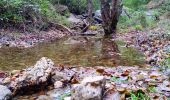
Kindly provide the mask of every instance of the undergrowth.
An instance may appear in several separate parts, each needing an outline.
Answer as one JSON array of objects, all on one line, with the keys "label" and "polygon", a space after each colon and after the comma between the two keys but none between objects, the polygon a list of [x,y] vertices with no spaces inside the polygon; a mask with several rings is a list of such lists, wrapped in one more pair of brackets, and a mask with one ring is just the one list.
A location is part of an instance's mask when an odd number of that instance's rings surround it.
[{"label": "undergrowth", "polygon": [[38,27],[44,27],[42,26],[49,22],[54,22],[66,25],[70,25],[69,24],[64,16],[62,16],[56,12],[52,3],[48,0],[1,0],[0,3],[0,28],[9,27],[9,26],[16,27],[25,28],[28,24],[30,28],[31,27],[37,28]]}]

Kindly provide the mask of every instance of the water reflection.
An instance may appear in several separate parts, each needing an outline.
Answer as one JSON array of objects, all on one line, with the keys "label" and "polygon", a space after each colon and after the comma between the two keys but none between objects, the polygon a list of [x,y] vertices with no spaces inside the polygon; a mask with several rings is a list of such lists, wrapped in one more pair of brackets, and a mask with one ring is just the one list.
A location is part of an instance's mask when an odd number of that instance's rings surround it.
[{"label": "water reflection", "polygon": [[[32,65],[43,56],[48,57],[53,60],[56,64],[76,65],[83,66],[108,66],[112,67],[120,65],[138,65],[140,61],[141,63],[143,60],[143,56],[134,49],[132,48],[128,48],[122,47],[122,44],[118,42],[113,41],[109,39],[106,39],[94,37],[72,37],[68,38],[64,38],[58,41],[55,41],[51,43],[44,43],[28,49],[10,48],[5,47],[1,49],[0,50],[0,69],[5,70],[20,69],[25,67],[26,66],[30,66]],[[132,58],[128,59],[128,57],[129,56]]]}]

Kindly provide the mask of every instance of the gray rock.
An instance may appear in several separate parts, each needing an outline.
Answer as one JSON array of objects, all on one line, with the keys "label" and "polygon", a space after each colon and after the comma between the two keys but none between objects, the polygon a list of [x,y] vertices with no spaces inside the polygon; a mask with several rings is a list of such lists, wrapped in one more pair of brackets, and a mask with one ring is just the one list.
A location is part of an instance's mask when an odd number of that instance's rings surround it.
[{"label": "gray rock", "polygon": [[95,17],[97,17],[101,18],[101,10],[96,10],[95,13]]},{"label": "gray rock", "polygon": [[12,93],[6,86],[0,85],[0,100],[5,100],[10,99],[10,98],[12,94]]},{"label": "gray rock", "polygon": [[75,73],[76,72],[68,69],[65,69],[61,71],[57,70],[59,71],[55,70],[55,72],[53,74],[52,79],[51,77],[52,82],[56,83],[54,82],[59,81],[70,81],[73,76]]},{"label": "gray rock", "polygon": [[116,92],[111,94],[105,95],[107,96],[103,99],[106,100],[121,100],[121,94],[118,92]]},{"label": "gray rock", "polygon": [[29,88],[29,86],[32,86],[37,85],[42,83],[47,82],[47,81],[50,76],[52,72],[52,67],[53,69],[54,64],[51,59],[45,58],[47,57],[42,57],[34,66],[26,69],[26,70],[19,74],[18,78],[17,76],[16,79],[13,81],[11,81],[10,86],[14,92],[15,91],[16,91],[23,87],[25,87]]},{"label": "gray rock", "polygon": [[[170,76],[170,69],[168,69],[165,71],[165,75]],[[169,78],[170,78],[170,77],[169,76]]]},{"label": "gray rock", "polygon": [[106,82],[105,78],[102,76],[92,76],[84,78],[82,82],[79,84],[74,85],[72,92],[72,100],[102,100],[103,92]]}]

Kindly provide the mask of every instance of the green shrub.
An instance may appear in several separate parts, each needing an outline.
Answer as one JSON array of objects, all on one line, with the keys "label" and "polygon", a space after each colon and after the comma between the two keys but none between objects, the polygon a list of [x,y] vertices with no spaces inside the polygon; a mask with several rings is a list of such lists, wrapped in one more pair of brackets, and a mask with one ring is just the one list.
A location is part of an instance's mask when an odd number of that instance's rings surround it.
[{"label": "green shrub", "polygon": [[[50,1],[54,3],[54,4],[58,3],[68,6],[68,7],[70,11],[70,12],[78,14],[82,14],[86,12],[87,12],[87,0],[52,0]],[[100,1],[98,0],[93,0],[94,10],[96,10],[100,9]]]},{"label": "green shrub", "polygon": [[131,95],[130,99],[133,100],[151,100],[151,98],[142,91],[140,90],[139,89],[136,93],[134,92],[130,93],[130,97]]},{"label": "green shrub", "polygon": [[143,5],[148,3],[150,0],[123,0],[123,4],[127,7],[131,8],[132,9],[136,9],[134,10],[141,8],[142,5],[143,7]]},{"label": "green shrub", "polygon": [[157,13],[158,15],[157,11],[154,11],[155,14],[151,15],[153,16],[148,16],[146,15],[146,11],[144,10],[139,10],[135,11],[130,9],[130,11],[128,8],[128,12],[130,16],[131,14],[131,18],[129,18],[126,16],[121,16],[119,20],[118,25],[119,30],[129,29],[127,28],[131,27],[133,29],[143,31],[144,29],[153,28],[156,26],[157,19],[156,17],[158,16]]},{"label": "green shrub", "polygon": [[140,31],[144,30],[142,29],[144,28],[140,25],[136,25],[135,27],[134,25],[134,29]]},{"label": "green shrub", "polygon": [[0,21],[3,25],[4,26],[8,24],[9,23],[15,25],[20,25],[22,23],[28,24],[26,23],[32,24],[36,24],[41,27],[42,24],[43,26],[43,23],[46,23],[50,21],[55,22],[66,24],[68,24],[63,16],[60,15],[56,13],[54,8],[50,1],[48,0],[1,0],[0,3]]}]

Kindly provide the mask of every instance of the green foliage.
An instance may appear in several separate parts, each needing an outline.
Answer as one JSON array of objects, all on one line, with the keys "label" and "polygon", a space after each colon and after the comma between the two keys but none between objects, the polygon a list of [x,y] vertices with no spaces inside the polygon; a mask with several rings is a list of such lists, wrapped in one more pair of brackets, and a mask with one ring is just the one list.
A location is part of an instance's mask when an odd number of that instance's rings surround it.
[{"label": "green foliage", "polygon": [[[35,21],[39,22],[49,22],[49,21],[62,23],[63,21],[65,25],[66,23],[67,25],[65,18],[55,12],[55,10],[53,6],[50,2],[49,0],[1,0],[0,3],[0,22],[5,24],[8,23],[18,24],[23,23],[30,22],[30,20],[33,24]],[[41,24],[43,23],[39,23]]]},{"label": "green foliage", "polygon": [[7,21],[5,22],[11,21],[15,22],[17,20],[18,21],[22,21],[23,19],[21,15],[20,8],[20,6],[21,8],[24,2],[21,0],[7,0],[9,1],[5,0],[1,0],[3,1],[0,1],[0,17],[1,21]]},{"label": "green foliage", "polygon": [[151,100],[149,96],[148,96],[143,92],[140,90],[139,91],[138,90],[136,94],[135,92],[130,93],[131,99],[132,100]]},{"label": "green foliage", "polygon": [[155,13],[151,16],[147,16],[146,13],[148,13],[144,10],[140,10],[134,11],[131,9],[127,9],[129,14],[131,15],[131,18],[129,18],[126,16],[121,16],[118,23],[119,30],[129,29],[127,28],[132,27],[132,29],[143,31],[145,29],[150,28],[154,28],[156,25],[157,20],[156,18],[158,13],[155,11],[152,12]]},{"label": "green foliage", "polygon": [[166,58],[161,64],[161,65],[163,69],[162,70],[170,69],[170,57],[168,58]]},{"label": "green foliage", "polygon": [[128,7],[132,9],[138,9],[145,4],[146,4],[151,0],[123,0],[123,4],[127,7]]},{"label": "green foliage", "polygon": [[170,11],[170,5],[169,7],[170,3],[170,0],[165,0],[165,3],[162,4],[159,8],[160,8],[159,11],[160,12],[163,14],[163,13],[168,12]]},{"label": "green foliage", "polygon": [[143,29],[144,28],[140,25],[136,25],[134,26],[135,30],[142,31]]},{"label": "green foliage", "polygon": [[159,17],[161,14],[160,10],[158,9],[153,9],[148,11],[146,8],[146,5],[152,0],[123,0],[124,8],[122,9],[125,9],[129,16],[130,14],[131,18],[129,18],[129,17],[125,15],[121,16],[119,20],[118,27],[121,32],[125,32],[129,30],[126,30],[130,28],[133,29],[143,31],[147,29],[150,29],[155,28],[159,19]]},{"label": "green foliage", "polygon": [[[79,14],[83,14],[83,13],[87,12],[87,0],[51,0],[51,2],[56,3],[58,3],[68,6],[70,11],[73,13]],[[96,10],[100,9],[100,1],[98,0],[93,0],[94,10]]]},{"label": "green foliage", "polygon": [[70,91],[69,93],[66,93],[60,96],[60,100],[64,100],[65,96],[66,97],[72,96],[71,95]]},{"label": "green foliage", "polygon": [[153,87],[149,87],[148,89],[150,93],[157,93],[157,91],[156,87],[152,86]]},{"label": "green foliage", "polygon": [[127,83],[129,81],[125,80],[122,80],[119,78],[113,76],[110,80],[117,83]]}]

